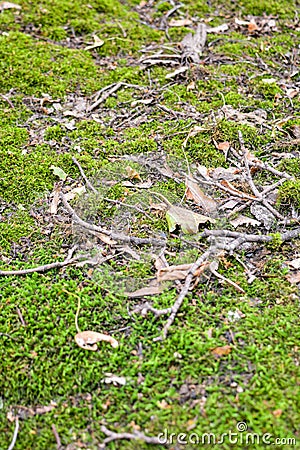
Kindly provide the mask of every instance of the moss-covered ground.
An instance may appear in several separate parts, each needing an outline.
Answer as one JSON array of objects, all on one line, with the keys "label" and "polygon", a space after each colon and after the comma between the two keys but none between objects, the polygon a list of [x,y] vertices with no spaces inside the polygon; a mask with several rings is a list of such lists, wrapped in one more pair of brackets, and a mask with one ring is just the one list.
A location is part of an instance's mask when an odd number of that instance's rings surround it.
[{"label": "moss-covered ground", "polygon": [[[63,260],[75,240],[70,223],[60,208],[56,216],[48,214],[52,193],[59,181],[50,166],[60,167],[68,176],[66,184],[75,188],[82,178],[71,156],[76,157],[88,176],[107,197],[121,201],[131,193],[120,181],[125,179],[127,162],[121,158],[125,155],[159,155],[164,152],[175,168],[186,162],[213,167],[228,166],[224,153],[216,148],[215,142],[228,142],[238,146],[238,130],[242,131],[246,145],[263,160],[276,153],[280,169],[296,177],[280,186],[277,205],[282,213],[293,210],[296,218],[300,208],[299,97],[299,11],[296,0],[185,1],[168,16],[177,3],[165,1],[59,0],[38,1],[18,0],[19,9],[0,9],[0,270],[22,269]],[[245,290],[244,294],[212,277],[199,285],[188,295],[165,341],[153,342],[167,319],[130,313],[140,300],[127,298],[121,288],[122,280],[131,279],[141,287],[155,272],[146,249],[140,261],[128,258],[126,266],[115,257],[101,268],[72,266],[24,276],[0,276],[0,449],[8,449],[16,425],[8,413],[14,411],[21,419],[15,450],[48,450],[58,449],[53,424],[65,449],[99,449],[104,438],[101,425],[118,432],[139,430],[152,437],[164,432],[193,434],[214,433],[218,440],[223,433],[239,433],[214,446],[219,449],[267,448],[262,436],[270,432],[277,448],[300,448],[299,288],[287,280],[287,261],[300,256],[300,242],[296,239],[288,244],[258,245],[252,251],[225,256],[218,270]],[[223,33],[209,35],[199,64],[191,64],[185,73],[166,79],[178,66],[141,64],[141,59],[162,49],[167,54],[178,53],[183,36],[195,28],[201,18],[212,28],[227,22],[230,28]],[[78,295],[81,299],[80,328],[113,334],[121,345],[115,350],[104,344],[95,353],[79,349],[74,340]],[[131,162],[145,182],[150,173],[157,177],[157,189],[174,202],[184,195],[184,186],[155,173],[155,169]],[[112,220],[119,221],[116,205],[95,198],[84,215],[87,220],[99,217],[108,228]],[[146,237],[152,227],[161,235],[168,235],[166,223],[160,215],[147,216],[137,213],[137,222],[131,231]],[[225,103],[243,114],[259,110],[266,114],[264,125],[226,118],[218,113]],[[86,116],[80,109],[80,102],[97,100],[94,93],[116,82],[126,83]],[[106,444],[109,449],[165,448],[140,441],[122,440]],[[170,307],[177,296],[173,287],[150,300],[156,308]],[[249,433],[257,433],[261,440],[248,447],[237,428],[238,422],[246,422]],[[249,285],[240,261],[244,258],[259,267],[256,279]],[[169,250],[169,261],[173,264],[183,245],[178,237]],[[126,378],[126,385],[108,384],[103,381],[108,373]],[[181,445],[175,440],[169,448],[211,448],[213,444]],[[231,351],[217,358],[212,349],[229,345]],[[84,49],[94,42],[94,35],[103,40],[103,45],[91,50]],[[191,19],[184,27],[172,26],[171,19]],[[195,124],[200,129],[189,138],[184,153],[183,144]],[[197,259],[197,247],[187,255],[187,262]],[[239,311],[240,320],[230,321],[230,313]],[[255,18],[257,28],[242,23]],[[147,201],[146,193],[139,198]]]}]

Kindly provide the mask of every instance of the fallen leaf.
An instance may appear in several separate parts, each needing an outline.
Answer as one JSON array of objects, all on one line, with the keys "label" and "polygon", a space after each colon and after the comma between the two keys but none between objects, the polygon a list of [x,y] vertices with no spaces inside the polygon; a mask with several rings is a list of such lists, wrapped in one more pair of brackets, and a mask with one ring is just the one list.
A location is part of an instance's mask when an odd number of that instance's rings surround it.
[{"label": "fallen leaf", "polygon": [[181,19],[175,20],[177,19],[171,19],[169,23],[169,26],[172,27],[184,27],[192,24],[192,20],[185,18],[186,19]]},{"label": "fallen leaf", "polygon": [[253,32],[257,30],[258,30],[259,27],[258,26],[255,22],[250,22],[248,25],[248,30],[249,32]]},{"label": "fallen leaf", "polygon": [[236,227],[243,225],[250,226],[248,225],[255,226],[259,226],[261,222],[258,221],[254,219],[243,215],[239,215],[238,217],[234,219],[229,222],[234,228],[238,228]]},{"label": "fallen leaf", "polygon": [[235,18],[235,23],[239,25],[246,25],[248,26],[250,22],[249,21],[241,20],[242,19]]},{"label": "fallen leaf", "polygon": [[185,425],[185,427],[187,431],[191,431],[193,429],[197,426],[198,417],[193,418],[195,419],[189,419]]},{"label": "fallen leaf", "polygon": [[152,186],[153,182],[152,184],[151,180],[149,180],[145,182],[137,183],[135,184],[129,181],[124,181],[122,182],[122,186],[127,187],[133,187],[141,189],[148,189]]},{"label": "fallen leaf", "polygon": [[244,192],[240,191],[233,186],[230,182],[226,180],[223,180],[219,183],[228,189],[234,194],[234,193],[241,197],[247,198],[251,197],[250,198],[256,199],[256,197],[250,194],[245,194]]},{"label": "fallen leaf", "polygon": [[196,204],[202,207],[207,213],[211,213],[215,212],[217,208],[217,204],[215,200],[207,196],[201,189],[198,185],[196,181],[190,176],[186,177],[186,181],[185,182],[187,190],[186,195],[187,199],[193,200]]},{"label": "fallen leaf", "polygon": [[94,42],[94,43],[85,47],[84,50],[89,50],[97,48],[103,46],[105,42],[96,35],[93,36]]},{"label": "fallen leaf", "polygon": [[51,204],[49,209],[49,213],[53,215],[55,215],[57,212],[58,205],[60,200],[60,190],[59,188],[55,188]]},{"label": "fallen leaf", "polygon": [[164,281],[181,280],[185,279],[187,275],[193,264],[191,263],[189,264],[174,265],[162,268],[157,272],[157,279],[159,282]]},{"label": "fallen leaf", "polygon": [[287,280],[292,284],[296,284],[300,283],[300,271],[299,271],[294,274],[288,274],[286,277]]},{"label": "fallen leaf", "polygon": [[228,24],[225,23],[218,26],[210,28],[207,28],[207,33],[211,34],[212,33],[216,34],[218,33],[222,33],[228,30],[229,28]]},{"label": "fallen leaf", "polygon": [[297,258],[291,261],[288,261],[287,264],[295,269],[299,269],[300,267],[300,258]]},{"label": "fallen leaf", "polygon": [[86,191],[85,185],[80,187],[74,188],[70,191],[65,194],[65,197],[67,201],[69,201],[73,199],[77,196],[83,195]]},{"label": "fallen leaf", "polygon": [[167,409],[171,406],[163,399],[162,401],[157,401],[157,403],[156,403],[159,408],[162,409]]},{"label": "fallen leaf", "polygon": [[221,150],[225,152],[227,152],[229,150],[230,146],[230,142],[226,141],[222,142],[221,142],[217,144],[217,149]]},{"label": "fallen leaf", "polygon": [[117,348],[118,346],[118,341],[111,336],[105,334],[92,331],[84,331],[77,333],[75,336],[75,341],[79,347],[83,348],[84,349],[93,351],[97,351],[98,347],[97,348],[97,343],[102,341],[109,342],[113,348]]},{"label": "fallen leaf", "polygon": [[274,410],[272,413],[274,417],[280,417],[282,415],[283,411],[282,409],[276,409],[278,410]]},{"label": "fallen leaf", "polygon": [[50,169],[54,170],[53,171],[53,174],[57,176],[63,181],[65,181],[68,175],[59,167],[52,165],[51,164]]},{"label": "fallen leaf", "polygon": [[165,76],[165,79],[169,79],[174,78],[178,75],[182,73],[184,73],[188,70],[188,66],[184,66],[170,73]]},{"label": "fallen leaf", "polygon": [[21,10],[22,8],[21,6],[13,3],[4,1],[0,3],[0,12],[4,11],[2,10],[10,9],[14,9]]},{"label": "fallen leaf", "polygon": [[120,385],[125,386],[126,384],[126,378],[110,374],[105,374],[108,376],[100,381],[103,383],[108,384],[109,384],[113,383],[116,387],[116,385]]},{"label": "fallen leaf", "polygon": [[229,181],[231,181],[240,177],[240,169],[233,167],[226,168],[218,167],[209,171],[209,174],[212,179],[217,180],[223,179]]},{"label": "fallen leaf", "polygon": [[133,292],[126,292],[124,293],[127,297],[132,298],[137,298],[147,296],[157,295],[161,293],[162,291],[162,287],[158,285],[156,286],[151,286],[139,289]]},{"label": "fallen leaf", "polygon": [[141,178],[139,174],[136,170],[129,166],[127,166],[126,169],[127,174],[127,178],[132,179],[136,179],[141,180]]},{"label": "fallen leaf", "polygon": [[207,216],[196,213],[185,208],[180,207],[176,206],[171,206],[166,213],[166,218],[168,225],[170,233],[175,230],[177,225],[181,227],[183,233],[190,234],[194,234],[198,233],[199,224],[203,224],[207,222],[215,223],[215,220]]},{"label": "fallen leaf", "polygon": [[220,357],[225,356],[231,353],[232,349],[231,346],[227,345],[222,347],[217,347],[211,350],[211,353],[215,355],[216,357]]},{"label": "fallen leaf", "polygon": [[[190,264],[173,265],[159,269],[157,273],[157,278],[158,282],[167,281],[180,280],[184,280],[188,274],[193,265],[193,263],[188,263]],[[198,269],[194,274],[196,277],[200,275],[209,264],[208,262],[204,262]]]}]

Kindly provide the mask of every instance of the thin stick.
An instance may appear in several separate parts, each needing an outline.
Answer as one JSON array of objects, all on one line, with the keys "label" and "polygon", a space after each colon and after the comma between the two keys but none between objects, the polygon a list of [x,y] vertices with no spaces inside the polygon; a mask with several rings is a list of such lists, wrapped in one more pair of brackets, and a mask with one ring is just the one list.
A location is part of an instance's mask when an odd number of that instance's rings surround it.
[{"label": "thin stick", "polygon": [[59,435],[58,434],[58,433],[54,424],[52,424],[52,429],[57,445],[57,450],[59,450],[63,447],[62,446]]},{"label": "thin stick", "polygon": [[80,333],[81,331],[78,325],[78,319],[80,311],[81,305],[81,301],[80,296],[74,293],[75,292],[70,292],[63,288],[61,290],[69,295],[72,295],[78,299],[78,301],[77,308],[75,316],[75,325],[77,333]]},{"label": "thin stick", "polygon": [[26,322],[25,322],[20,309],[17,307],[16,308],[17,313],[22,325],[25,327],[27,326]]},{"label": "thin stick", "polygon": [[107,98],[118,90],[123,86],[125,87],[129,87],[142,90],[145,88],[144,87],[137,85],[130,84],[122,82],[118,82],[108,86],[107,87],[102,89],[99,93],[100,94],[102,93],[101,97],[89,107],[89,112],[93,110],[102,103],[107,100]]},{"label": "thin stick", "polygon": [[0,276],[26,275],[27,274],[33,273],[40,272],[42,273],[55,268],[61,268],[71,264],[77,263],[78,262],[80,258],[77,257],[73,258],[71,257],[74,252],[76,248],[76,246],[69,250],[67,258],[64,261],[60,262],[56,262],[44,265],[38,266],[34,268],[25,269],[17,270],[4,271],[0,271]]},{"label": "thin stick", "polygon": [[9,450],[13,450],[14,446],[15,446],[18,434],[19,428],[19,420],[17,416],[15,419],[15,427],[13,437],[10,445],[8,449]]},{"label": "thin stick", "polygon": [[72,160],[77,166],[79,170],[81,175],[85,182],[88,188],[95,193],[97,192],[97,191],[94,187],[90,182],[86,176],[83,169],[82,168],[80,164],[77,159],[76,159],[73,155]]},{"label": "thin stick", "polygon": [[243,153],[244,161],[245,166],[247,175],[247,180],[251,188],[253,193],[258,199],[261,198],[261,194],[256,187],[253,181],[250,170],[249,166],[249,162],[247,156],[247,149],[246,149],[242,133],[239,129],[238,131],[238,135],[241,149]]},{"label": "thin stick", "polygon": [[245,292],[238,284],[227,278],[226,278],[218,272],[215,269],[213,263],[209,266],[211,273],[216,276],[218,278],[234,287],[237,291],[244,294]]},{"label": "thin stick", "polygon": [[104,426],[101,426],[101,431],[108,437],[103,440],[103,444],[106,444],[112,441],[125,439],[128,440],[140,440],[148,444],[158,444],[162,445],[162,443],[160,439],[156,437],[154,437],[148,436],[143,433],[136,430],[132,433],[117,433],[112,431],[108,429]]}]

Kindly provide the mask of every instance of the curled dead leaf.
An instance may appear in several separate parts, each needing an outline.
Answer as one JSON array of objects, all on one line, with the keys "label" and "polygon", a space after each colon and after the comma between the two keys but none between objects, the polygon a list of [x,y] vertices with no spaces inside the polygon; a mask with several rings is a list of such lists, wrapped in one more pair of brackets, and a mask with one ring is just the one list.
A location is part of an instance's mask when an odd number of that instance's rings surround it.
[{"label": "curled dead leaf", "polygon": [[194,234],[198,233],[199,224],[203,224],[207,222],[215,223],[215,220],[207,216],[200,214],[195,213],[185,208],[180,207],[176,206],[171,206],[169,210],[168,210],[166,214],[166,218],[170,233],[176,229],[176,225],[180,226],[183,232],[187,234]]},{"label": "curled dead leaf", "polygon": [[132,179],[136,179],[141,180],[141,178],[138,172],[133,168],[129,166],[126,167],[127,178]]},{"label": "curled dead leaf", "polygon": [[211,350],[211,352],[214,356],[219,357],[226,356],[231,353],[232,349],[231,346],[227,345],[222,347],[217,347]]},{"label": "curled dead leaf", "polygon": [[101,333],[96,332],[87,330],[88,331],[83,331],[76,334],[75,337],[75,341],[79,347],[84,349],[86,350],[97,351],[98,347],[97,348],[97,343],[103,341],[110,343],[113,348],[117,348],[119,344],[117,340],[112,337],[112,336]]},{"label": "curled dead leaf", "polygon": [[206,213],[211,213],[217,210],[217,202],[213,199],[207,196],[201,189],[196,181],[190,176],[186,178],[186,182],[185,180],[186,188],[187,188],[186,195],[187,199],[193,200],[197,205],[202,207]]}]

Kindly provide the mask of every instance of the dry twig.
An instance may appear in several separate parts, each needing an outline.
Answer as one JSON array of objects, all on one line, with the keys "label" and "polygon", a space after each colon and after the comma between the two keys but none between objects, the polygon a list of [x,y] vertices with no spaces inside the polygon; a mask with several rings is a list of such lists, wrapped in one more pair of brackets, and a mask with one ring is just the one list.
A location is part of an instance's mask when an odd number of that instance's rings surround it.
[{"label": "dry twig", "polygon": [[83,258],[77,257],[72,258],[72,256],[77,247],[77,246],[70,248],[67,258],[63,261],[60,261],[44,265],[38,266],[34,268],[6,271],[0,271],[0,276],[1,276],[24,275],[32,273],[41,272],[43,272],[42,273],[55,268],[61,268],[71,264],[77,263],[79,260]]},{"label": "dry twig", "polygon": [[125,439],[128,440],[140,440],[148,444],[162,444],[158,437],[154,437],[148,436],[141,432],[136,430],[135,429],[133,433],[126,433],[128,432],[121,433],[117,433],[112,431],[108,429],[103,425],[100,430],[108,437],[104,439],[103,444],[106,444],[112,441]]},{"label": "dry twig", "polygon": [[52,429],[56,442],[57,446],[57,450],[59,450],[63,447],[62,446],[59,435],[54,424],[52,424]]}]

